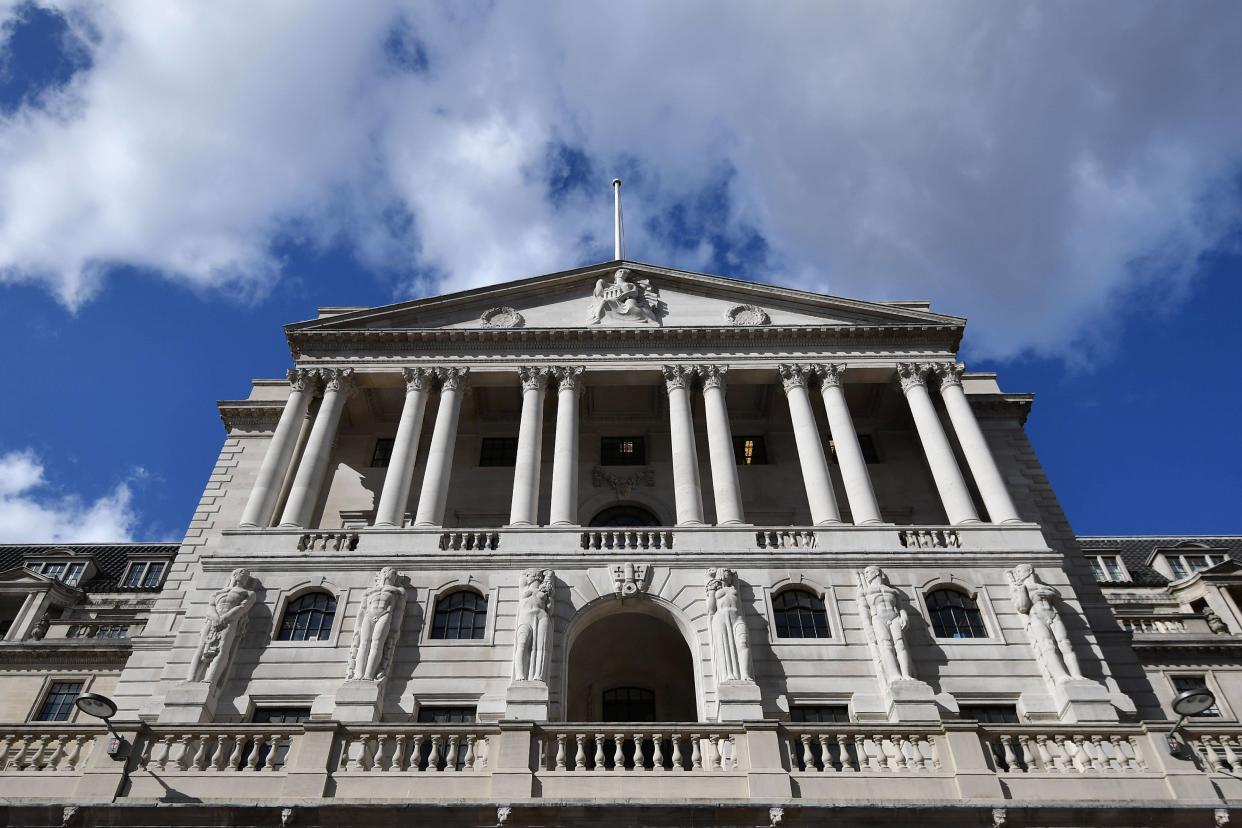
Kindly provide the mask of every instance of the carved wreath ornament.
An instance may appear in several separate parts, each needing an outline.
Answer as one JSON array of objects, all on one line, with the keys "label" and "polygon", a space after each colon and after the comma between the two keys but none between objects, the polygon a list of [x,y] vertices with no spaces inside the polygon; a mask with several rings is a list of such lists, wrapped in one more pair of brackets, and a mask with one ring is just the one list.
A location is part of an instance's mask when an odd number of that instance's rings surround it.
[{"label": "carved wreath ornament", "polygon": [[484,327],[493,328],[516,328],[524,326],[524,318],[521,313],[508,306],[492,308],[486,311],[480,316],[480,322]]},{"label": "carved wreath ornament", "polygon": [[733,326],[762,326],[770,323],[770,317],[766,311],[754,305],[735,305],[725,313],[726,322]]}]

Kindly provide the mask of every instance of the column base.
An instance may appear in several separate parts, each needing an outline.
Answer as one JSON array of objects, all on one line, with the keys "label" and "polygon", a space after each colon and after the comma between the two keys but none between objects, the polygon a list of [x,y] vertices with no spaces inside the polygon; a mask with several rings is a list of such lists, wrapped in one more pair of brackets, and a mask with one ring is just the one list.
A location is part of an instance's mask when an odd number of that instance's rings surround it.
[{"label": "column base", "polygon": [[683,522],[679,522],[674,525],[677,527],[705,527],[709,525],[702,521],[685,521]]},{"label": "column base", "polygon": [[332,718],[340,722],[353,723],[369,723],[379,721],[383,694],[383,682],[364,680],[347,680],[337,690]]},{"label": "column base", "polygon": [[839,526],[844,525],[844,521],[838,518],[819,521],[812,525],[819,527],[830,526]]},{"label": "column base", "polygon": [[295,523],[287,522],[289,523],[280,523],[277,528],[288,529],[304,529],[305,527],[299,524]]},{"label": "column base", "polygon": [[951,525],[957,526],[970,525],[978,525],[983,523],[982,519],[976,518],[972,518],[968,519],[960,520]]},{"label": "column base", "polygon": [[724,722],[750,721],[764,719],[760,688],[755,681],[727,681],[718,684],[717,691],[718,700],[717,721]]},{"label": "column base", "polygon": [[529,721],[547,721],[550,695],[548,685],[542,681],[514,681],[509,685],[506,695],[505,719]]}]

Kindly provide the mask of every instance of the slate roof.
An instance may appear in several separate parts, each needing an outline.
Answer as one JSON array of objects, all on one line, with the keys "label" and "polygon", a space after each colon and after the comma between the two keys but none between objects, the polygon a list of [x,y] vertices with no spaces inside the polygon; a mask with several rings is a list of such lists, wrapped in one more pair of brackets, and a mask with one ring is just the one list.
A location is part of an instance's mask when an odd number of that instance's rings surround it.
[{"label": "slate roof", "polygon": [[[1085,554],[1114,554],[1120,557],[1132,577],[1130,583],[1140,586],[1165,586],[1170,580],[1146,564],[1157,549],[1173,549],[1183,544],[1207,547],[1211,550],[1223,550],[1235,561],[1242,563],[1242,536],[1080,536],[1076,539]],[[1194,547],[1180,551],[1194,553]]]},{"label": "slate roof", "polygon": [[180,545],[176,543],[126,543],[110,544],[73,543],[69,544],[0,544],[0,573],[21,567],[28,556],[67,550],[92,557],[98,570],[92,580],[77,585],[87,593],[114,592],[158,592],[158,587],[146,588],[120,587],[119,583],[125,572],[131,559],[154,558],[173,558]]}]

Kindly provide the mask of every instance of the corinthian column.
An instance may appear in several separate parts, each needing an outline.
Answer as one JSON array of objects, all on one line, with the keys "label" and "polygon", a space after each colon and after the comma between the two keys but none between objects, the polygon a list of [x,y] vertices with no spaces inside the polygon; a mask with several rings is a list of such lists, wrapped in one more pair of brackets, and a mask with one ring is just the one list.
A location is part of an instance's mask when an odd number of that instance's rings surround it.
[{"label": "corinthian column", "polygon": [[319,374],[324,384],[324,396],[316,416],[279,525],[291,528],[302,528],[307,526],[317,502],[327,471],[332,448],[346,400],[355,392],[353,368],[339,369],[320,369]]},{"label": "corinthian column", "polygon": [[710,464],[718,525],[734,525],[744,523],[743,511],[730,425],[727,412],[724,384],[727,366],[703,365],[698,370],[703,382],[703,389]]},{"label": "corinthian column", "polygon": [[469,368],[436,368],[436,375],[441,381],[440,400],[434,427],[415,520],[415,526],[442,526],[460,413],[461,399],[466,389]]},{"label": "corinthian column", "polygon": [[963,364],[945,363],[936,366],[935,370],[940,378],[940,392],[950,419],[991,521],[995,523],[1012,523],[1021,521],[989,447],[963,389],[961,378],[964,371]]},{"label": "corinthian column", "polygon": [[930,365],[915,363],[899,363],[897,367],[899,382],[908,403],[941,500],[950,524],[978,523],[979,519],[964,480],[926,386],[926,376],[930,369]]},{"label": "corinthian column", "polygon": [[802,365],[778,365],[778,370],[786,395],[810,510],[814,525],[828,525],[842,522],[836,502],[818,428],[816,424],[807,389],[808,382],[813,375],[812,370]]},{"label": "corinthian column", "polygon": [[523,392],[523,399],[516,456],[510,520],[510,526],[529,526],[537,523],[540,469],[542,451],[543,413],[548,375],[547,368],[528,367],[519,369]]},{"label": "corinthian column", "polygon": [[846,365],[836,364],[818,366],[817,371],[821,379],[821,392],[824,400],[827,418],[854,524],[870,524],[882,522],[869,474],[846,401],[841,383]]},{"label": "corinthian column", "polygon": [[703,525],[703,511],[700,478],[688,387],[694,376],[693,366],[667,365],[663,369],[668,394],[677,525]]},{"label": "corinthian column", "polygon": [[578,397],[581,383],[582,367],[562,367],[554,369],[554,375],[558,382],[557,411],[551,493],[550,525],[577,525],[578,489],[579,413]]},{"label": "corinthian column", "polygon": [[401,372],[406,385],[405,400],[374,524],[379,527],[403,527],[405,510],[407,504],[432,374],[427,368],[405,368]]},{"label": "corinthian column", "polygon": [[315,372],[307,369],[289,369],[288,374],[290,393],[258,473],[240,523],[242,527],[267,527],[271,525],[277,500],[291,460],[303,422],[307,412],[317,378]]}]

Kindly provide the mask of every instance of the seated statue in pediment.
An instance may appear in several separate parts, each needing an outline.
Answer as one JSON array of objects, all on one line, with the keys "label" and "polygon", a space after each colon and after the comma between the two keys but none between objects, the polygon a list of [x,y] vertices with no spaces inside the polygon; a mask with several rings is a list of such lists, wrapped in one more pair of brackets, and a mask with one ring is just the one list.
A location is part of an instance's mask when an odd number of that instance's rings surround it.
[{"label": "seated statue in pediment", "polygon": [[626,268],[621,268],[614,272],[611,283],[606,277],[597,281],[588,315],[588,324],[595,325],[606,319],[613,321],[660,324],[660,302],[657,289],[653,287],[647,279],[630,280],[630,271]]}]

